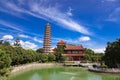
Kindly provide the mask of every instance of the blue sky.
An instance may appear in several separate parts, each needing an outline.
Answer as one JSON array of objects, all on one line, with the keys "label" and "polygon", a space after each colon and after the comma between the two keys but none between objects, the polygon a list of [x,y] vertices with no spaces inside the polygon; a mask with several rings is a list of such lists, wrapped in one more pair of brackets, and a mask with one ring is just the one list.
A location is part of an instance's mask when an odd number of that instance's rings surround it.
[{"label": "blue sky", "polygon": [[17,36],[18,37],[20,38],[22,46],[27,49],[31,48],[32,49],[36,49],[43,46],[43,38],[45,25],[46,23],[50,23],[51,24],[52,32],[52,47],[55,47],[58,41],[58,40],[62,39],[66,41],[69,44],[75,44],[77,45],[82,44],[85,48],[90,48],[97,52],[104,52],[104,50],[108,41],[113,41],[117,38],[120,38],[120,0],[0,0],[0,39],[7,40],[11,42],[12,45]]}]

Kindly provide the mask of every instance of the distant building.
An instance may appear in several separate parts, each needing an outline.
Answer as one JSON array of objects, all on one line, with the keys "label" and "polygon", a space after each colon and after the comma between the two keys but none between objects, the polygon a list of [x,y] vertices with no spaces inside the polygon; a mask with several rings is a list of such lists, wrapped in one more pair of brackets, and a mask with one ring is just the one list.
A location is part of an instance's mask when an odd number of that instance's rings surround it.
[{"label": "distant building", "polygon": [[51,53],[51,27],[49,23],[47,23],[45,27],[44,39],[43,48],[43,53],[48,53],[46,54]]},{"label": "distant building", "polygon": [[57,44],[57,48],[60,46],[65,46],[64,53],[63,52],[62,56],[66,56],[68,58],[65,60],[72,61],[80,61],[84,59],[85,53],[85,47],[84,49],[82,45],[70,45],[66,44],[66,42],[62,40],[60,40]]}]

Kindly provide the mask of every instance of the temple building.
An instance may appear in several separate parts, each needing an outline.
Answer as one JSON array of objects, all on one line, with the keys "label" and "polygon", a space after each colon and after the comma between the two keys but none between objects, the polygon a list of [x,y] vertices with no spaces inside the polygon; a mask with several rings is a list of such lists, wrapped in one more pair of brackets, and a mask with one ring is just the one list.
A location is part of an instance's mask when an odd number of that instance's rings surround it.
[{"label": "temple building", "polygon": [[65,46],[64,50],[64,54],[63,52],[62,56],[66,56],[68,58],[65,60],[70,61],[82,61],[84,59],[85,53],[85,48],[81,45],[70,45],[66,44],[66,42],[62,40],[60,40],[57,44],[57,48],[60,46]]},{"label": "temple building", "polygon": [[47,53],[45,54],[51,53],[51,27],[49,23],[47,23],[45,27],[44,39],[43,48],[43,53]]},{"label": "temple building", "polygon": [[62,53],[62,56],[64,56],[68,58],[65,60],[70,61],[82,61],[84,59],[85,53],[85,48],[81,45],[70,45],[66,44],[66,42],[62,40],[60,40],[57,44],[57,48],[53,49],[52,50],[51,43],[51,27],[49,23],[47,23],[45,27],[44,39],[43,46],[43,53],[49,54],[50,53],[55,53],[58,47],[59,49],[60,46],[64,46],[65,48],[64,49],[64,53]]}]

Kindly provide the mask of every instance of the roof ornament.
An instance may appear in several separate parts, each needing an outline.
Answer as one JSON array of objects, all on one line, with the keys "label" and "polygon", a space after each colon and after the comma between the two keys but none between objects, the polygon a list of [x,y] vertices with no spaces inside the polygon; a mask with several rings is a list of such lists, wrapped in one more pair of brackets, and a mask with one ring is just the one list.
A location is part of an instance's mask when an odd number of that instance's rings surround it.
[{"label": "roof ornament", "polygon": [[50,23],[47,23],[46,26],[50,26]]}]

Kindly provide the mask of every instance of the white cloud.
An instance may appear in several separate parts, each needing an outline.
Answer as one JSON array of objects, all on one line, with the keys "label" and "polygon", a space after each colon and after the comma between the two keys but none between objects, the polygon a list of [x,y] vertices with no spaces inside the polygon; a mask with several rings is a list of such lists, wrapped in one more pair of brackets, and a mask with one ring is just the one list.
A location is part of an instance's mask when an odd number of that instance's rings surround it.
[{"label": "white cloud", "polygon": [[28,41],[24,41],[20,40],[21,46],[26,49],[31,49],[35,50],[39,48],[38,45],[37,45],[33,43]]},{"label": "white cloud", "polygon": [[[20,40],[20,43],[23,48],[27,49],[31,49],[35,50],[39,48],[39,46],[34,43],[33,42]],[[11,45],[13,45],[15,41],[12,39],[15,38],[11,35],[4,35],[0,40],[8,40],[6,41],[10,42]],[[39,41],[36,42],[40,42],[37,38],[33,38]],[[23,37],[27,38],[25,37],[28,35],[24,36],[26,35],[23,36],[23,33],[22,36]],[[30,38],[30,37],[29,36],[29,38]]]},{"label": "white cloud", "polygon": [[68,16],[72,16],[73,15],[72,12],[73,9],[70,7],[69,6],[67,13]]},{"label": "white cloud", "polygon": [[107,20],[106,18],[106,21],[116,22],[120,22],[120,7],[115,8],[112,12],[112,14],[111,12],[109,16]]},{"label": "white cloud", "polygon": [[13,38],[13,36],[11,35],[4,35],[2,38],[2,40],[12,40]]},{"label": "white cloud", "polygon": [[30,36],[22,34],[20,34],[19,37],[24,38],[30,38]]},{"label": "white cloud", "polygon": [[15,30],[23,32],[22,31],[24,30],[20,29],[21,28],[17,26],[4,21],[0,20],[0,24],[4,26],[8,27]]},{"label": "white cloud", "polygon": [[107,0],[105,1],[114,2],[118,0],[116,0]]},{"label": "white cloud", "polygon": [[90,39],[91,38],[87,36],[83,36],[79,38],[79,41],[89,41]]},{"label": "white cloud", "polygon": [[35,36],[33,39],[33,40],[40,43],[43,43],[43,41],[39,39],[38,40]]},{"label": "white cloud", "polygon": [[[67,43],[74,44],[78,44],[85,43],[91,40],[89,36],[84,36],[80,37],[76,39],[64,38],[53,38],[53,42],[58,42],[59,40],[63,40],[67,42]],[[90,43],[89,45],[91,45]]]},{"label": "white cloud", "polygon": [[19,37],[23,38],[27,38],[32,40],[36,42],[43,43],[43,40],[41,40],[35,37],[27,36],[29,35],[20,34]]},{"label": "white cloud", "polygon": [[[68,29],[79,32],[84,34],[91,35],[91,34],[86,28],[86,27],[81,25],[77,22],[69,17],[70,14],[71,15],[73,14],[69,13],[69,16],[68,14],[64,14],[66,13],[60,11],[58,7],[58,5],[55,5],[51,6],[50,7],[49,2],[48,0],[42,1],[44,0],[39,1],[41,0],[32,0],[28,2],[27,1],[25,5],[24,3],[23,5],[23,2],[25,3],[24,1],[23,0],[22,4],[21,4],[18,5],[11,1],[7,2],[6,1],[2,1],[4,5],[2,5],[2,8],[0,8],[0,9],[2,11],[1,9],[3,9],[7,10],[5,11],[4,12],[8,11],[7,12],[7,13],[11,13],[15,14],[13,13],[20,15],[18,14],[23,13],[31,15],[38,18],[41,18],[48,21],[54,21],[63,27],[67,29]],[[26,9],[23,7],[20,6],[24,6],[24,5],[27,6],[27,9]],[[71,11],[71,8],[68,10]],[[8,6],[5,6],[6,5]]]},{"label": "white cloud", "polygon": [[107,2],[116,2],[118,0],[101,0],[101,2],[104,2],[102,3]]},{"label": "white cloud", "polygon": [[95,53],[104,53],[105,49],[106,48],[95,48],[97,49],[93,49]]}]

